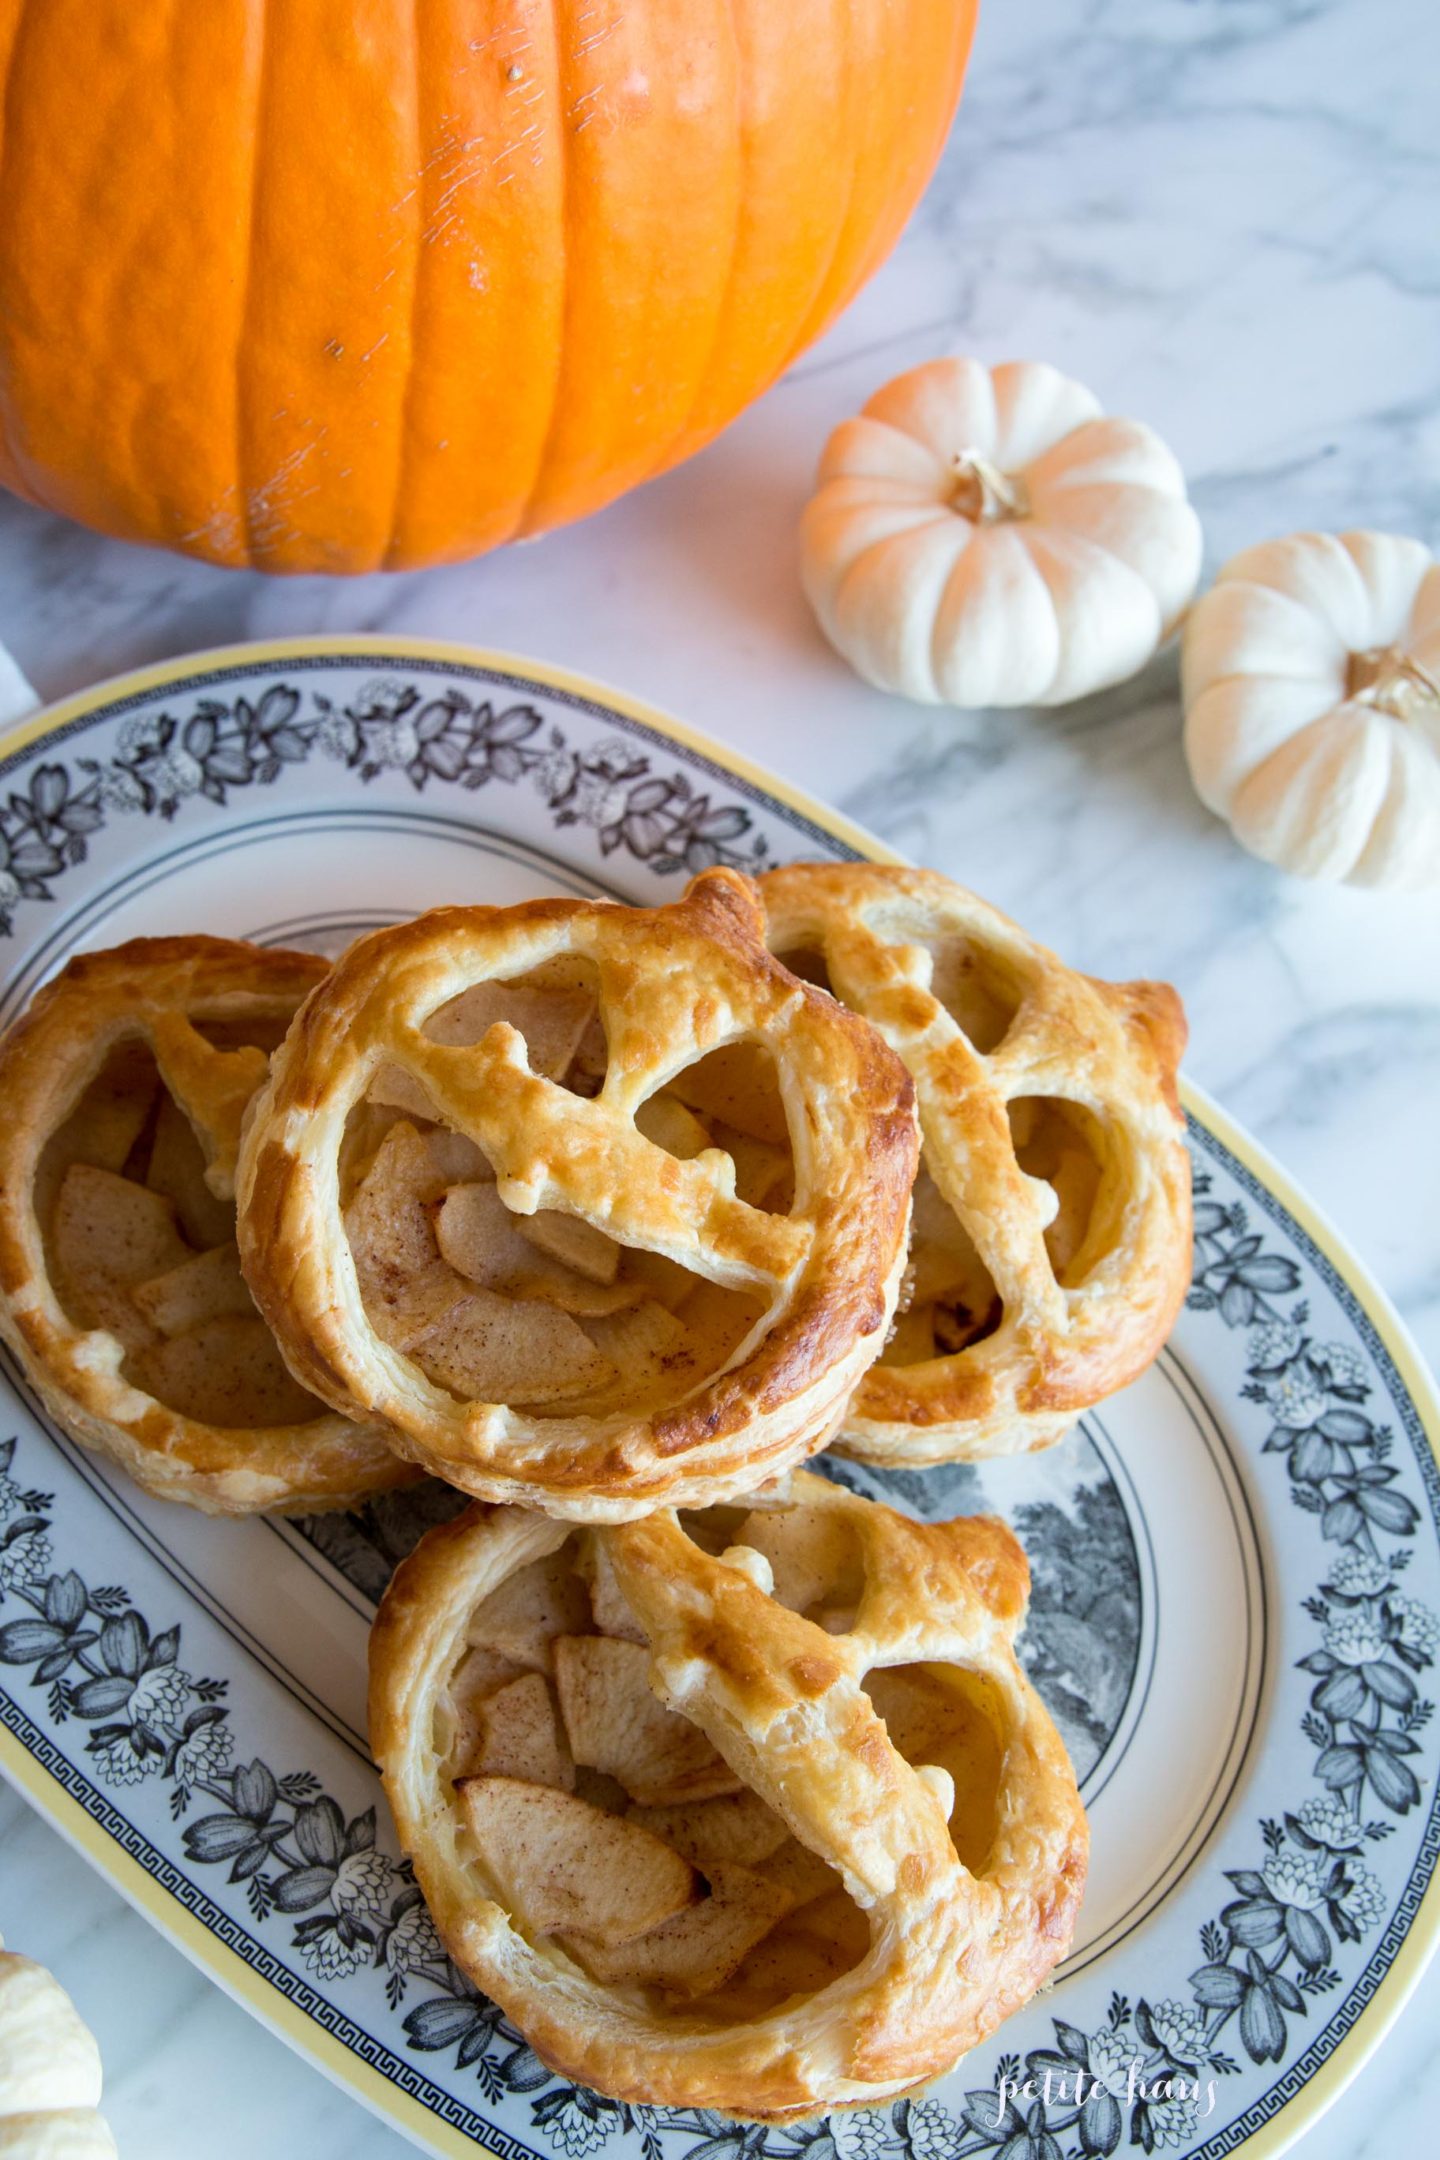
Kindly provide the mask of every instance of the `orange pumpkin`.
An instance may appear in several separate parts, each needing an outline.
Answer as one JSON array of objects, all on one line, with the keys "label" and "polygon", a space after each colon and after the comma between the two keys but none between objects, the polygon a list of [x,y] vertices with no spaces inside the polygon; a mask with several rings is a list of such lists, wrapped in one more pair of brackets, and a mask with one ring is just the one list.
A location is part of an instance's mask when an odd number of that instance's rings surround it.
[{"label": "orange pumpkin", "polygon": [[0,482],[104,532],[266,570],[358,572],[456,559],[583,515],[700,448],[820,332],[891,247],[937,156],[962,78],[977,0],[0,0]]}]

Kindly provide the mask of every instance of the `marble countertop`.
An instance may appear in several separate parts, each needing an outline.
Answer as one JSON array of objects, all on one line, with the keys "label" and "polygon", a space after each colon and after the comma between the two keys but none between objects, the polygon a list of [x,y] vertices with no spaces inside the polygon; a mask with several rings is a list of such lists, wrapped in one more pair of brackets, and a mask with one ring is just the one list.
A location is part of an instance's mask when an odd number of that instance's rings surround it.
[{"label": "marble countertop", "polygon": [[[1087,970],[1173,979],[1191,1013],[1189,1070],[1288,1164],[1389,1288],[1432,1362],[1440,1361],[1440,1151],[1434,1143],[1434,1073],[1440,1057],[1440,897],[1387,899],[1290,883],[1241,853],[1192,796],[1181,757],[1174,653],[1122,689],[1046,716],[931,712],[869,691],[846,673],[815,631],[794,575],[795,524],[825,432],[890,374],[944,350],[1052,360],[1164,434],[1190,474],[1212,568],[1244,543],[1306,526],[1371,525],[1440,540],[1440,157],[1434,133],[1440,14],[1419,0],[987,0],[962,114],[935,181],[895,257],[822,344],[706,454],[582,527],[466,567],[384,579],[266,582],[100,541],[8,500],[0,504],[0,637],[47,698],[140,663],[233,639],[354,628],[445,636],[535,654],[609,680],[680,714],[836,803],[898,846],[978,887]],[[180,2160],[203,2143],[210,2160],[265,2154],[397,2160],[407,2146],[264,2032],[157,1937],[10,1793],[0,1793],[0,1924],[9,1940],[56,1968],[103,2043],[110,2119],[127,2156]],[[1372,2063],[1303,2146],[1309,2160],[1424,2150],[1440,2097],[1437,1968]]]}]

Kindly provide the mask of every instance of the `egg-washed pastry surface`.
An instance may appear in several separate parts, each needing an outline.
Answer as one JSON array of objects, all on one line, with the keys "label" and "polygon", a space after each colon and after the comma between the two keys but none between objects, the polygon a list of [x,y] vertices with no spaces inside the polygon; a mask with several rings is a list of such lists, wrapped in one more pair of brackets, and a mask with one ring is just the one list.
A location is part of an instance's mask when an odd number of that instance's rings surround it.
[{"label": "egg-washed pastry surface", "polygon": [[924,1143],[915,1192],[910,1260],[895,1329],[877,1364],[861,1380],[836,1445],[877,1464],[922,1464],[1011,1453],[1050,1445],[1082,1411],[1136,1377],[1159,1351],[1183,1299],[1190,1268],[1190,1179],[1175,1079],[1186,1031],[1180,1000],[1163,984],[1104,984],[1073,972],[996,910],[937,873],[871,865],[791,864],[761,878],[772,951],[874,1025],[916,1080]]},{"label": "egg-washed pastry surface", "polygon": [[73,1436],[115,1458],[149,1491],[217,1513],[341,1506],[415,1475],[377,1436],[336,1415],[292,1378],[244,1283],[237,1254],[234,1172],[242,1116],[296,1008],[327,970],[316,957],[198,936],[141,940],[77,958],[39,994],[0,1047],[0,1329],[53,1416]]},{"label": "egg-washed pastry surface", "polygon": [[360,940],[340,961],[290,1034],[248,1128],[239,1171],[245,1272],[296,1373],[336,1407],[385,1419],[397,1448],[461,1489],[584,1521],[620,1520],[667,1502],[710,1502],[778,1473],[821,1446],[890,1327],[918,1145],[912,1087],[902,1065],[868,1027],[780,969],[765,952],[753,885],[716,870],[665,909],[545,900],[510,908],[447,909]]},{"label": "egg-washed pastry surface", "polygon": [[476,1509],[430,1534],[392,1580],[371,1638],[370,1735],[399,1831],[448,1952],[557,2072],[625,2100],[779,2120],[837,2106],[877,2104],[938,2075],[1028,1998],[1068,1947],[1083,1885],[1089,1837],[1065,1749],[1012,1651],[1029,1589],[1025,1558],[1006,1527],[987,1517],[923,1526],[803,1472],[785,1505],[732,1506],[578,1531],[512,1510]]}]

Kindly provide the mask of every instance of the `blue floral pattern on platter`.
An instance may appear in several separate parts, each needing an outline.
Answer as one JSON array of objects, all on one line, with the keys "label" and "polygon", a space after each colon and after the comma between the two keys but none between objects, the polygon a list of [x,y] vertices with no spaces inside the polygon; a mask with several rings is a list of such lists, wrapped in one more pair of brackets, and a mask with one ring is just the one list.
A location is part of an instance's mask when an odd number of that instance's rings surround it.
[{"label": "blue floral pattern on platter", "polygon": [[528,700],[501,707],[450,682],[437,692],[413,680],[381,674],[362,684],[344,703],[280,680],[253,697],[201,697],[183,719],[165,710],[134,715],[121,723],[113,756],[37,763],[24,790],[13,789],[0,809],[0,935],[12,936],[17,901],[52,901],[65,874],[87,860],[89,838],[117,815],[136,814],[172,821],[192,799],[223,807],[236,789],[270,786],[320,752],[367,784],[387,773],[400,774],[418,794],[432,784],[451,784],[471,794],[493,783],[533,786],[559,828],[585,823],[596,831],[602,857],[622,850],[660,876],[725,865],[753,873],[766,867],[766,840],[752,834],[753,814],[740,804],[717,802],[678,767],[657,773],[651,758],[620,733],[578,748]]},{"label": "blue floral pattern on platter", "polygon": [[[1255,2066],[1286,2059],[1290,2025],[1341,1984],[1356,1947],[1384,1918],[1390,1901],[1365,1857],[1422,1798],[1416,1763],[1434,1706],[1420,1690],[1440,1642],[1436,1613],[1402,1588],[1420,1509],[1404,1490],[1390,1432],[1367,1412],[1373,1374],[1353,1346],[1312,1338],[1298,1261],[1264,1246],[1240,1204],[1220,1205],[1197,1172],[1196,1261],[1190,1305],[1247,1334],[1245,1397],[1271,1421],[1261,1449],[1285,1462],[1291,1503],[1315,1517],[1330,1554],[1306,1607],[1317,1641],[1300,1662],[1315,1682],[1302,1729],[1314,1752],[1311,1786],[1280,1819],[1259,1823],[1253,1867],[1225,1871],[1231,1893],[1201,1930],[1197,1965],[1134,2004],[1116,1994],[1106,2022],[1089,2033],[1054,2017],[1054,2045],[999,2059],[996,2087],[973,2090],[958,2117],[936,2097],[784,2131],[738,2126],[703,2113],[664,2114],[628,2107],[553,2079],[519,2036],[446,1957],[406,1863],[377,1848],[374,1809],[349,1820],[308,1770],[275,1771],[261,1756],[237,1765],[224,1679],[195,1678],[180,1665],[180,1628],[154,1633],[120,1586],[94,1587],[54,1564],[49,1495],[16,1482],[17,1440],[0,1445],[0,1611],[0,1662],[21,1670],[57,1725],[78,1718],[97,1778],[113,1788],[164,1778],[189,1861],[243,1883],[256,1924],[281,1928],[318,1982],[382,1967],[410,2049],[444,2053],[474,2074],[482,2097],[526,2096],[535,2132],[571,2160],[630,2130],[650,2160],[785,2160],[804,2151],[817,2160],[931,2160],[987,2151],[1018,2160],[1185,2146],[1196,2133],[1204,2083],[1237,2074],[1236,2048]],[[1000,2104],[999,2080],[1039,2097]]]}]

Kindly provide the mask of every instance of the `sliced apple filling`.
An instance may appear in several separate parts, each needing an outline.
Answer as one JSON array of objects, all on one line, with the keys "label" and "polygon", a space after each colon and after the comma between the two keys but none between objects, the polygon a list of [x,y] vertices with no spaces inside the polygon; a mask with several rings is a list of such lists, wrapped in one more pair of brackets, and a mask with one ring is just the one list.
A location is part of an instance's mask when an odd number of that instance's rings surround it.
[{"label": "sliced apple filling", "polygon": [[1101,1120],[1083,1106],[1055,1098],[1022,1096],[1009,1103],[1008,1114],[1018,1162],[1025,1174],[1050,1190],[1045,1241],[1055,1278],[1064,1285],[1080,1281],[1088,1270],[1093,1231],[1100,1230],[1102,1246],[1108,1246],[1116,1226],[1103,1220],[1105,1133]]},{"label": "sliced apple filling", "polygon": [[904,1367],[958,1351],[992,1334],[1001,1322],[1001,1303],[994,1283],[968,1233],[922,1164],[913,1192],[910,1250],[895,1323],[879,1363]]},{"label": "sliced apple filling", "polygon": [[[435,1744],[479,1875],[528,1939],[551,1941],[603,1986],[643,1990],[650,2002],[725,2023],[742,2021],[830,1985],[868,1954],[870,1927],[835,1868],[793,1834],[779,1813],[739,1777],[701,1729],[665,1706],[651,1688],[649,1645],[618,1583],[603,1533],[574,1532],[561,1549],[515,1572],[477,1606],[436,1713]],[[994,1836],[1001,1757],[997,1711],[975,1676],[943,1666],[872,1670],[864,1684],[894,1743],[942,1799],[960,1857],[978,1867]],[[714,1509],[686,1520],[696,1540],[740,1566],[781,1601],[839,1633],[853,1624],[865,1586],[862,1546],[851,1524],[828,1509]]]},{"label": "sliced apple filling", "polygon": [[[598,1225],[554,1207],[526,1216],[506,1206],[492,1165],[474,1142],[447,1126],[415,1076],[394,1062],[382,1065],[348,1124],[342,1167],[346,1227],[362,1298],[376,1333],[460,1399],[509,1404],[530,1415],[595,1415],[648,1410],[678,1401],[727,1364],[765,1316],[761,1297],[703,1279],[663,1254],[622,1246]],[[716,1147],[732,1157],[738,1197],[771,1212],[794,1204],[793,1159],[773,1061],[759,1046],[741,1042],[711,1054],[639,1106],[635,1126],[654,1146],[685,1161]],[[603,1023],[586,962],[566,957],[520,980],[475,985],[432,1015],[425,1032],[449,1046],[476,1042],[499,1021],[521,1033],[533,1072],[578,1094],[592,1095],[604,1085],[607,1055]]]},{"label": "sliced apple filling", "polygon": [[461,1780],[456,1788],[464,1818],[504,1901],[534,1934],[578,1935],[591,1943],[596,1953],[650,1934],[697,1900],[701,1889],[695,1870],[652,1834],[551,1785],[478,1774]]},{"label": "sliced apple filling", "polygon": [[[922,1164],[913,1192],[910,1252],[896,1319],[879,1363],[889,1366],[907,1366],[961,1351],[993,1334],[1002,1320],[1002,1305],[996,1286],[965,1228]],[[1025,1097],[1009,1103],[1009,1118],[1017,1163],[1033,1188],[1050,1263],[1057,1282],[1066,1287],[1083,1280],[1096,1252],[1104,1250],[1116,1227],[1105,1215],[1104,1134],[1100,1122],[1081,1106],[1049,1098]]]},{"label": "sliced apple filling", "polygon": [[236,1247],[234,1202],[217,1196],[206,1177],[206,1150],[189,1118],[161,1084],[155,1058],[137,1039],[120,1044],[42,1151],[35,1199],[56,1294],[74,1324],[110,1333],[124,1348],[122,1371],[131,1383],[181,1415],[220,1428],[256,1429],[302,1423],[323,1414],[325,1407],[293,1380],[243,1281]]},{"label": "sliced apple filling", "polygon": [[989,1683],[978,1674],[958,1667],[921,1664],[871,1669],[864,1684],[873,1706],[885,1723],[892,1742],[912,1764],[934,1770],[934,1788],[946,1798],[951,1840],[960,1859],[974,1873],[982,1870],[996,1833],[998,1796],[1003,1763],[1001,1708]]}]

